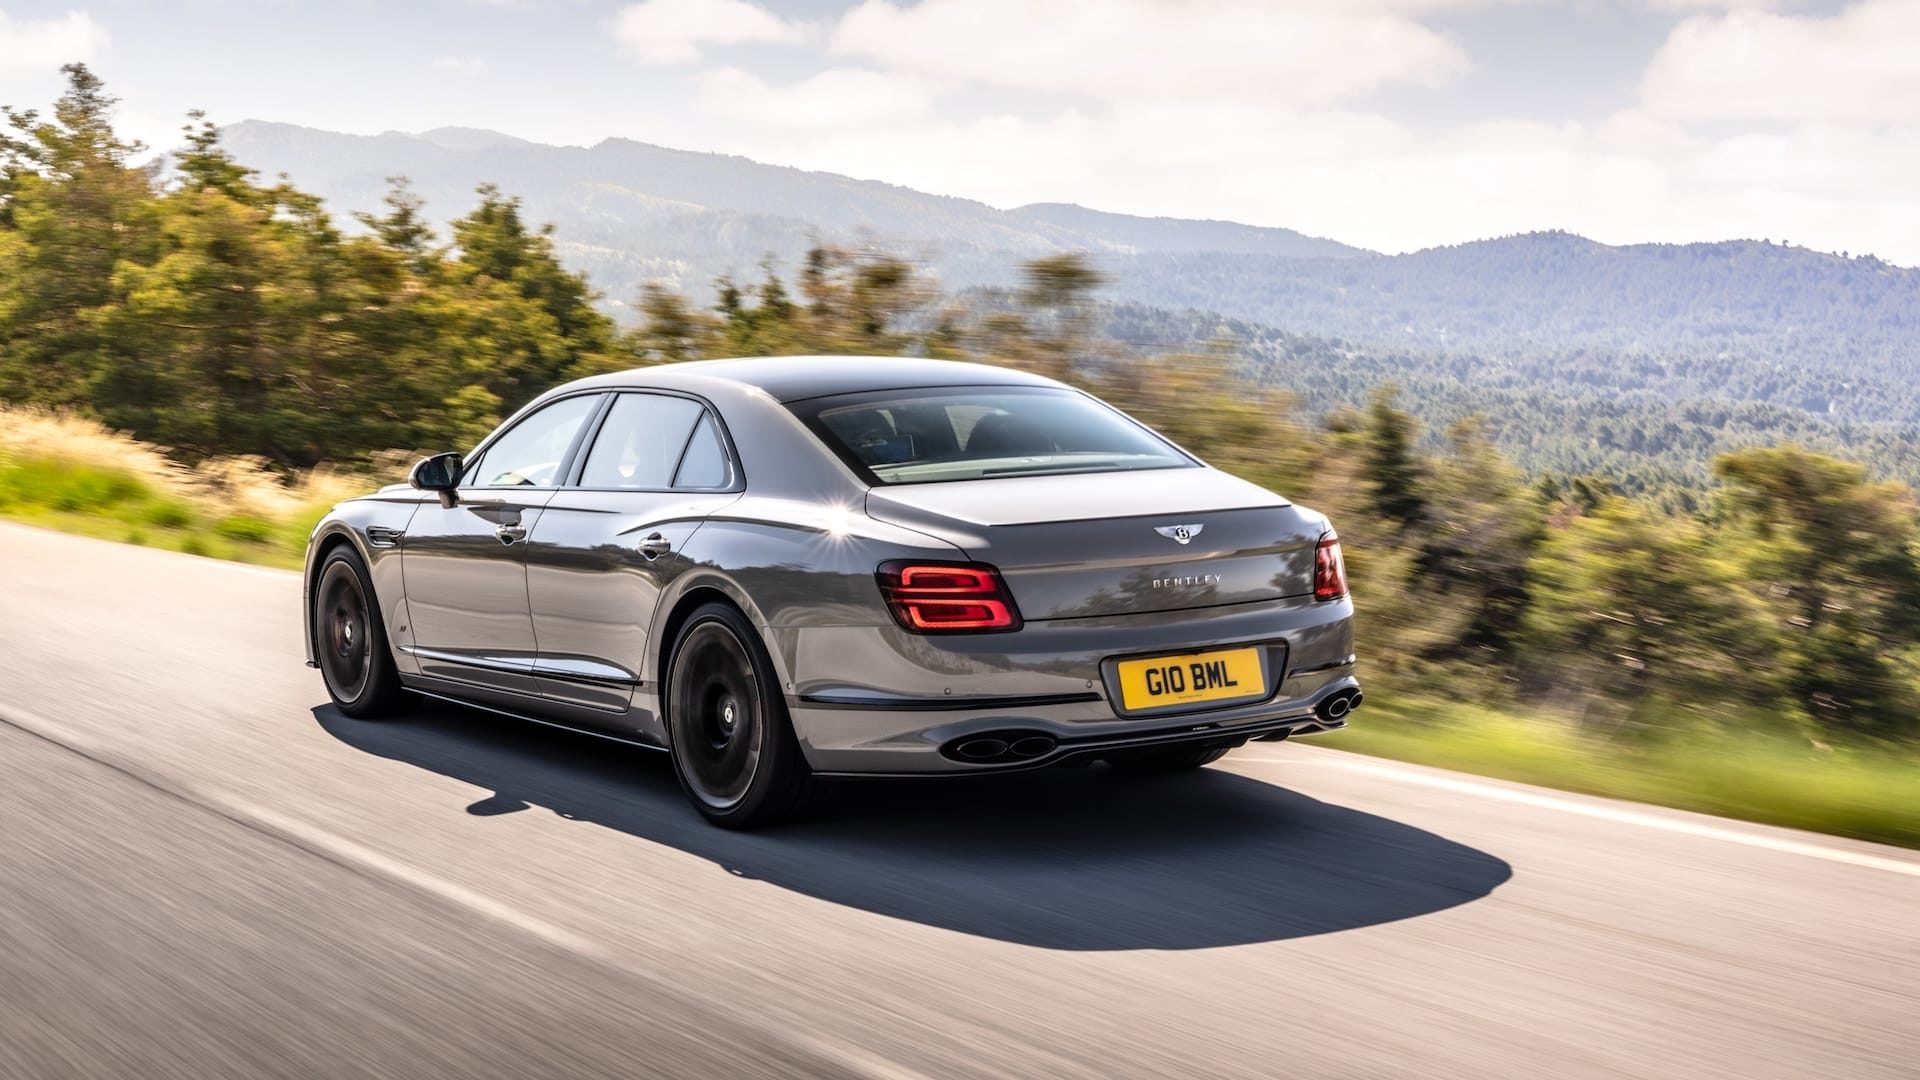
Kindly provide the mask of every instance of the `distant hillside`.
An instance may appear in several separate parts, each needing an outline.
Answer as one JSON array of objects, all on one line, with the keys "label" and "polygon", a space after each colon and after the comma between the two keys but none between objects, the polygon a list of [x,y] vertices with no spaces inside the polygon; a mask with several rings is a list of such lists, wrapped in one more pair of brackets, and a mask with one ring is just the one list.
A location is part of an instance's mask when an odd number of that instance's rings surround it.
[{"label": "distant hillside", "polygon": [[615,138],[590,148],[546,146],[491,132],[459,129],[373,136],[344,135],[284,124],[249,121],[226,127],[222,136],[237,159],[269,176],[284,173],[340,211],[376,209],[392,175],[407,175],[435,219],[445,221],[466,210],[479,183],[490,182],[523,199],[533,219],[554,222],[564,255],[616,303],[631,299],[650,278],[701,293],[721,273],[752,274],[770,252],[791,267],[815,239],[846,243],[870,241],[929,264],[952,286],[1007,283],[1020,260],[1067,250],[1091,250],[1120,263],[1142,254],[1218,251],[1263,255],[1358,256],[1367,252],[1286,230],[1221,222],[1127,217],[1054,204],[1004,211],[971,200],[927,194],[894,185],[759,163],[738,157],[676,150]]},{"label": "distant hillside", "polygon": [[1159,306],[1200,308],[1293,329],[1404,348],[1494,351],[1601,346],[1637,352],[1751,350],[1779,357],[1817,345],[1845,350],[1870,342],[1908,352],[1920,338],[1920,271],[1895,267],[1872,257],[1850,258],[1756,241],[1611,247],[1565,233],[1536,233],[1368,259],[1289,259],[1237,254],[1144,254],[1114,289],[1123,298]]},{"label": "distant hillside", "polygon": [[1480,416],[1504,451],[1529,472],[1606,475],[1625,490],[1642,493],[1697,486],[1707,481],[1714,456],[1734,449],[1789,441],[1866,461],[1878,472],[1920,487],[1920,364],[1913,341],[1853,339],[1830,330],[1823,340],[1752,341],[1715,350],[1658,340],[1629,349],[1550,342],[1531,347],[1505,340],[1498,349],[1440,348],[1413,342],[1362,341],[1286,330],[1203,312],[1121,302],[1106,310],[1104,332],[1145,352],[1183,348],[1207,339],[1235,341],[1250,377],[1293,394],[1310,413],[1323,414],[1364,403],[1375,387],[1397,384],[1403,406],[1420,417],[1434,440],[1459,420]]},{"label": "distant hillside", "polygon": [[1310,237],[1289,229],[1256,227],[1225,221],[1132,216],[1093,210],[1071,204],[1043,203],[1020,207],[1008,212],[1013,218],[1056,227],[1100,241],[1097,249],[1120,254],[1164,253],[1169,254],[1215,253],[1304,258],[1319,256],[1349,258],[1373,253],[1333,241]]}]

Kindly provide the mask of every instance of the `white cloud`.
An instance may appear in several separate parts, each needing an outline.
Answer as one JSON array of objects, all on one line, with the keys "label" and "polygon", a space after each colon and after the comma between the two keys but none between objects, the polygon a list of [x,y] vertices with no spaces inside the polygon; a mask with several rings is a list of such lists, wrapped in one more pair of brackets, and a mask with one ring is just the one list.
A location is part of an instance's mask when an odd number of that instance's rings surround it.
[{"label": "white cloud", "polygon": [[1708,132],[1667,110],[1626,108],[1596,124],[1485,120],[1448,127],[1412,127],[1339,101],[1384,83],[1442,81],[1466,65],[1456,46],[1401,16],[1454,0],[1311,0],[1286,6],[1195,0],[1183,5],[1126,0],[1100,4],[1004,0],[863,0],[834,29],[832,51],[869,59],[879,70],[834,69],[786,86],[731,67],[700,76],[695,110],[667,138],[777,162],[868,177],[1005,205],[1059,200],[1127,212],[1232,219],[1291,227],[1384,250],[1399,251],[1530,230],[1566,228],[1612,243],[1769,237],[1920,263],[1920,204],[1906,181],[1920,170],[1920,131],[1807,121],[1788,131]]},{"label": "white cloud", "polygon": [[699,60],[704,46],[749,43],[799,44],[806,39],[806,28],[748,0],[646,0],[622,8],[614,15],[610,29],[624,51],[646,63],[683,63]]},{"label": "white cloud", "polygon": [[1401,251],[1525,231],[1564,228],[1610,243],[1771,237],[1831,250],[1871,251],[1903,264],[1920,264],[1920,205],[1909,180],[1920,173],[1920,125],[1879,131],[1838,124],[1803,124],[1785,133],[1704,135],[1668,117],[1627,109],[1593,125],[1496,121],[1425,132],[1365,111],[1275,105],[1264,101],[1138,101],[1097,108],[1067,106],[1043,115],[942,116],[941,102],[917,76],[847,71],[790,86],[768,85],[755,76],[730,71],[704,79],[697,110],[651,136],[797,166],[872,178],[1008,206],[1037,201],[1066,201],[1131,213],[1217,218],[1285,226],[1382,250]]},{"label": "white cloud", "polygon": [[1792,6],[1794,0],[1646,0],[1646,6],[1657,11],[1688,12],[1704,10],[1735,11],[1772,10]]},{"label": "white cloud", "polygon": [[1468,69],[1466,53],[1451,40],[1380,4],[1354,6],[1330,2],[1285,5],[1251,0],[1106,0],[926,0],[907,8],[888,0],[865,0],[841,18],[832,35],[831,49],[898,70],[1022,90],[1079,95],[1104,101],[1224,98],[1297,104],[1333,102],[1392,83],[1438,84]]},{"label": "white cloud", "polygon": [[468,56],[442,56],[431,60],[430,65],[432,69],[462,74],[479,74],[485,72],[488,66],[485,58]]},{"label": "white cloud", "polygon": [[933,114],[932,90],[918,80],[855,69],[830,69],[794,84],[774,87],[740,68],[727,67],[701,74],[694,105],[708,116],[774,129],[853,129],[929,120]]},{"label": "white cloud", "polygon": [[1876,121],[1920,119],[1920,0],[1864,0],[1828,18],[1746,12],[1687,18],[1675,28],[1643,77],[1642,95],[1646,108],[1669,115],[1698,118],[1725,117],[1799,120],[1837,118]]},{"label": "white cloud", "polygon": [[61,64],[92,61],[105,43],[106,33],[87,13],[74,11],[63,16],[38,19],[13,19],[0,10],[0,75],[59,68]]}]

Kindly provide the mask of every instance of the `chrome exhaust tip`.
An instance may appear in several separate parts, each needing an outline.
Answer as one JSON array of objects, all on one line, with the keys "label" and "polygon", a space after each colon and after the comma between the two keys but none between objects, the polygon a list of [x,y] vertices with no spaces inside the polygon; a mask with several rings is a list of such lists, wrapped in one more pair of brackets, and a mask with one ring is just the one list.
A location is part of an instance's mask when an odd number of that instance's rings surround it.
[{"label": "chrome exhaust tip", "polygon": [[1056,747],[1056,740],[1050,736],[1040,735],[1032,735],[1013,740],[1008,747],[1008,753],[1017,758],[1026,759],[1036,758],[1051,752]]},{"label": "chrome exhaust tip", "polygon": [[1004,740],[996,738],[978,738],[963,741],[955,746],[953,751],[955,755],[966,760],[983,762],[995,760],[1005,755],[1009,749],[1008,743]]},{"label": "chrome exhaust tip", "polygon": [[1059,742],[1055,736],[1041,731],[1015,729],[987,732],[959,737],[943,745],[939,751],[945,757],[970,764],[999,764],[1036,761],[1052,754],[1057,750]]},{"label": "chrome exhaust tip", "polygon": [[1336,724],[1343,722],[1345,717],[1358,708],[1363,700],[1363,695],[1357,688],[1347,687],[1331,694],[1320,702],[1315,708],[1315,715],[1323,722]]}]

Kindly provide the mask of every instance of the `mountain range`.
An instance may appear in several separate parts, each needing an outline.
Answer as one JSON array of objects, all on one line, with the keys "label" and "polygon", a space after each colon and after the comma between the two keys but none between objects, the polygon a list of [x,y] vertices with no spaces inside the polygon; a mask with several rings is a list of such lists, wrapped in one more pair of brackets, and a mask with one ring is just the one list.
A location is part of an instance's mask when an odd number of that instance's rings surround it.
[{"label": "mountain range", "polygon": [[816,238],[845,243],[870,243],[925,262],[953,288],[1011,281],[1019,260],[1059,251],[1084,250],[1121,263],[1141,254],[1223,253],[1256,257],[1359,257],[1372,253],[1285,229],[1102,213],[1073,206],[1042,204],[1007,210],[894,185],[753,162],[742,157],[677,150],[614,138],[589,148],[543,145],[488,131],[448,127],[418,134],[347,135],[284,124],[248,121],[223,129],[223,140],[237,159],[269,176],[284,173],[340,210],[376,210],[393,176],[405,176],[439,221],[455,218],[473,203],[475,186],[487,181],[522,199],[531,219],[553,223],[561,252],[616,304],[631,299],[648,279],[701,293],[718,274],[751,275],[769,254],[791,266]]}]

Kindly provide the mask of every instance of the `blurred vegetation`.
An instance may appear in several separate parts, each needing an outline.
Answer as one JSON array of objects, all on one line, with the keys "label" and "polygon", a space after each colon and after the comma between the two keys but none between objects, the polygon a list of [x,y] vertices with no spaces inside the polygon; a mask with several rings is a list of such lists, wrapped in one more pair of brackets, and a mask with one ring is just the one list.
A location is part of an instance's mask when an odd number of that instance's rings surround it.
[{"label": "blurred vegetation", "polygon": [[1399,693],[1380,693],[1372,686],[1365,711],[1351,728],[1315,739],[1321,745],[1578,792],[1639,801],[1763,823],[1920,848],[1920,803],[1913,799],[1916,765],[1912,758],[1866,746],[1838,746],[1814,753],[1799,741],[1744,733],[1676,733],[1658,740],[1625,745],[1552,716]]},{"label": "blurred vegetation", "polygon": [[559,266],[549,235],[523,221],[516,200],[488,187],[442,243],[403,184],[350,236],[309,195],[254,175],[222,151],[214,128],[197,117],[170,171],[138,167],[110,125],[112,100],[85,68],[70,68],[70,88],[48,118],[9,109],[0,145],[0,401],[0,513],[183,550],[289,563],[323,505],[393,469],[392,448],[465,448],[530,396],[576,375],[710,357],[823,353],[906,353],[1010,364],[1083,385],[1216,464],[1330,513],[1343,536],[1359,609],[1359,640],[1378,726],[1346,737],[1358,748],[1771,820],[1775,798],[1809,808],[1792,822],[1914,843],[1913,825],[1861,824],[1847,790],[1920,777],[1920,521],[1912,491],[1849,462],[1786,443],[1709,456],[1683,494],[1643,492],[1606,475],[1521,472],[1498,447],[1487,420],[1472,413],[1427,433],[1404,403],[1417,389],[1379,383],[1344,407],[1310,410],[1267,375],[1265,360],[1223,343],[1142,356],[1105,338],[1100,273],[1073,254],[1028,263],[1017,291],[949,296],[911,264],[882,251],[815,246],[789,279],[770,261],[754,281],[720,280],[711,310],[659,285],[639,297],[640,324],[622,332],[597,310],[587,281]]},{"label": "blurred vegetation", "polygon": [[377,454],[353,472],[326,467],[289,474],[256,457],[204,457],[190,465],[82,415],[0,404],[0,516],[106,539],[266,565],[299,567],[312,526],[337,502],[399,477],[408,458],[394,453]]}]

